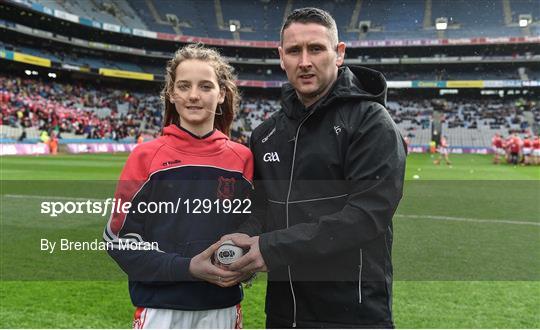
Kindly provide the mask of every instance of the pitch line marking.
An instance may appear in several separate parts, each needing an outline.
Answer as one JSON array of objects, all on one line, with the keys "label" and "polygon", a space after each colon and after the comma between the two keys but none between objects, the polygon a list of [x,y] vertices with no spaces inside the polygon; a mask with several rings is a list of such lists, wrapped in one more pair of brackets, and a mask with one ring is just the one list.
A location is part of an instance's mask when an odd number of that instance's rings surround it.
[{"label": "pitch line marking", "polygon": [[76,201],[84,201],[84,202],[88,201],[97,202],[106,200],[106,198],[102,199],[83,198],[75,197],[53,196],[47,196],[29,195],[25,195],[5,194],[7,195],[2,195],[2,198],[7,198],[28,199],[50,200],[55,200]]},{"label": "pitch line marking", "polygon": [[413,215],[395,214],[395,217],[401,218],[420,219],[425,219],[443,221],[458,221],[465,222],[488,223],[496,223],[518,225],[527,225],[540,226],[540,223],[537,222],[523,221],[501,220],[497,219],[484,219],[470,218],[452,217],[446,216],[424,215]]}]

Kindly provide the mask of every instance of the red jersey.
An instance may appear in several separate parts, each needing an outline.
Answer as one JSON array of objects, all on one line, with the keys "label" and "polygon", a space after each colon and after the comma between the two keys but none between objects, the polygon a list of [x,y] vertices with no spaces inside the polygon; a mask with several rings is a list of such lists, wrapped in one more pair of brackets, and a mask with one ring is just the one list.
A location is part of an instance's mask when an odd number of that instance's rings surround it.
[{"label": "red jersey", "polygon": [[540,149],[540,140],[539,138],[535,138],[532,143],[532,145],[533,149]]},{"label": "red jersey", "polygon": [[[239,286],[224,288],[208,283],[194,282],[189,270],[191,258],[207,248],[224,234],[234,232],[249,216],[217,209],[218,205],[227,205],[223,200],[229,200],[234,207],[234,202],[246,200],[251,192],[253,175],[253,155],[247,147],[233,142],[218,129],[201,138],[175,125],[169,125],[163,129],[163,136],[137,146],[129,156],[122,172],[115,195],[116,200],[121,204],[129,202],[128,209],[116,207],[104,231],[103,239],[113,247],[106,250],[129,276],[131,300],[135,306],[153,306],[165,308],[199,310],[215,309],[238,304],[242,297],[242,292]],[[174,211],[140,213],[139,206],[150,206],[152,202],[176,204]],[[210,212],[194,209],[201,200],[211,202]],[[133,249],[121,248],[127,242],[132,242],[142,247]],[[158,245],[157,249],[148,249],[152,242]]]},{"label": "red jersey", "polygon": [[492,139],[492,146],[496,148],[503,148],[503,141],[500,136],[494,136]]},{"label": "red jersey", "polygon": [[511,144],[512,144],[513,140],[513,138],[514,137],[511,136],[507,137],[504,141],[504,147],[507,149],[509,149]]},{"label": "red jersey", "polygon": [[521,141],[519,137],[516,137],[512,138],[509,145],[510,151],[510,152],[515,153],[519,153],[521,145]]},{"label": "red jersey", "polygon": [[523,141],[523,148],[530,148],[532,147],[532,143],[530,139],[529,138],[525,138]]},{"label": "red jersey", "polygon": [[441,147],[446,148],[449,146],[447,140],[443,137],[441,137],[440,144]]}]

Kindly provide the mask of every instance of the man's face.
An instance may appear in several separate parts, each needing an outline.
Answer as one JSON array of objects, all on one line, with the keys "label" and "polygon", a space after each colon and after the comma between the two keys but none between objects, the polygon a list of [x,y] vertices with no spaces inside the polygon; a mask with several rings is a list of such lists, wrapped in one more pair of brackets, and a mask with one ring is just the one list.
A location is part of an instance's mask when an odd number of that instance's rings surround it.
[{"label": "man's face", "polygon": [[286,72],[288,79],[295,89],[300,99],[305,106],[309,106],[314,103],[322,96],[326,94],[337,78],[338,67],[344,62],[345,44],[341,42],[337,46],[337,51],[331,39],[328,29],[321,25],[313,23],[304,24],[302,23],[293,23],[283,31],[282,46],[278,49],[280,57],[281,68]]}]

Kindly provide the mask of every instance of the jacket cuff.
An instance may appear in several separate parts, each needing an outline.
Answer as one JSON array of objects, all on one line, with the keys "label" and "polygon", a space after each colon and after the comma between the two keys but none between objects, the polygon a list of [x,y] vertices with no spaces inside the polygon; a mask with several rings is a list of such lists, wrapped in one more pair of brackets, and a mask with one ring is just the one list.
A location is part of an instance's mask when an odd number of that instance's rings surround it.
[{"label": "jacket cuff", "polygon": [[246,234],[251,237],[260,235],[261,233],[261,229],[256,226],[254,222],[257,222],[256,218],[250,217],[249,216],[248,220],[241,224],[239,228],[235,232],[240,233]]},{"label": "jacket cuff", "polygon": [[271,248],[271,241],[275,240],[274,235],[275,237],[275,232],[270,232],[259,235],[259,249],[267,267],[269,271],[285,265],[285,261],[279,255],[276,250]]},{"label": "jacket cuff", "polygon": [[257,233],[256,233],[251,230],[247,228],[241,228],[237,230],[236,229],[235,233],[245,234],[251,237],[256,236],[257,236]]},{"label": "jacket cuff", "polygon": [[192,276],[189,271],[189,266],[192,258],[184,258],[179,256],[175,256],[172,260],[171,265],[171,281],[197,281],[197,279]]}]

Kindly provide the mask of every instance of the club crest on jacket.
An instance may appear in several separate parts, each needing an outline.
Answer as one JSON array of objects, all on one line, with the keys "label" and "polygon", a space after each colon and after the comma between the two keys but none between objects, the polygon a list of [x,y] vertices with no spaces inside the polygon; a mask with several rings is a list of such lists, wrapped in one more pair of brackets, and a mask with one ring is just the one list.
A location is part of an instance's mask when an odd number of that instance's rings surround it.
[{"label": "club crest on jacket", "polygon": [[236,182],[235,178],[226,178],[222,176],[221,175],[218,179],[217,196],[217,198],[224,200],[225,199],[231,199],[234,197],[235,183]]}]

